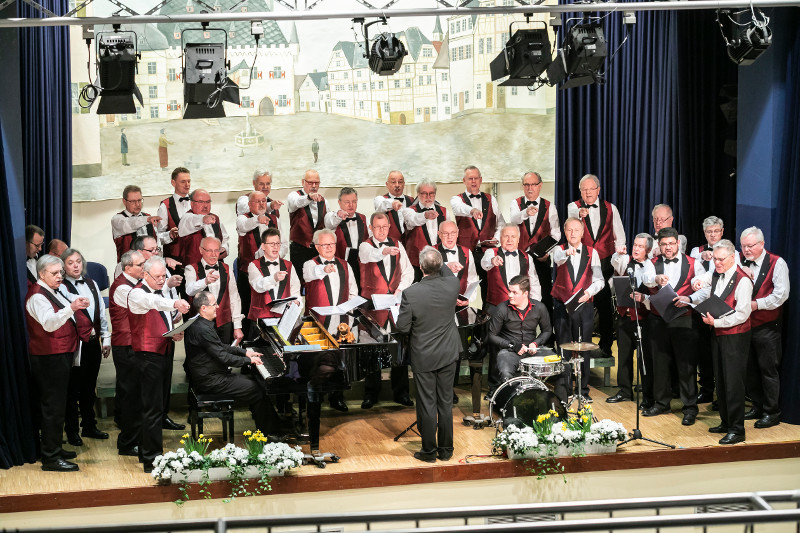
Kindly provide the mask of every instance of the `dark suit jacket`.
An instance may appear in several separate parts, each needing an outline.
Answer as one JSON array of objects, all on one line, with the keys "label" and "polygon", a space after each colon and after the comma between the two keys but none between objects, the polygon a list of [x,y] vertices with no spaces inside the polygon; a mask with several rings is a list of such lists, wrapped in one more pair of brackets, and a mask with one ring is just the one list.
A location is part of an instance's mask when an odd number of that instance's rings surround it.
[{"label": "dark suit jacket", "polygon": [[439,274],[425,277],[419,282],[404,290],[402,296],[400,310],[396,326],[398,331],[409,334],[409,350],[411,367],[414,372],[429,372],[441,368],[458,360],[462,347],[454,315],[454,311],[459,292],[460,284],[448,267],[444,266]]},{"label": "dark suit jacket", "polygon": [[230,374],[229,367],[241,367],[250,361],[245,355],[246,350],[222,343],[216,331],[216,324],[200,316],[185,332],[186,367],[189,373],[193,385],[202,391],[210,389],[225,376]]}]

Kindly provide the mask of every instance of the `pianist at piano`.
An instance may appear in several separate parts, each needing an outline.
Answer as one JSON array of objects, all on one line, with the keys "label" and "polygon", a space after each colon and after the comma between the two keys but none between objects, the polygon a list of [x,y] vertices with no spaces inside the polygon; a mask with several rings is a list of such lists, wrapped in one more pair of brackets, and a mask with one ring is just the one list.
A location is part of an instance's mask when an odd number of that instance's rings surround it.
[{"label": "pianist at piano", "polygon": [[184,338],[186,353],[185,365],[190,384],[196,393],[209,393],[226,395],[249,405],[256,427],[272,440],[278,438],[280,421],[271,400],[266,394],[266,388],[258,383],[256,375],[248,374],[232,373],[228,367],[240,367],[251,363],[257,365],[262,365],[259,353],[223,343],[218,336],[215,324],[218,304],[214,295],[208,291],[203,291],[195,295],[192,308],[200,315],[187,329]]}]

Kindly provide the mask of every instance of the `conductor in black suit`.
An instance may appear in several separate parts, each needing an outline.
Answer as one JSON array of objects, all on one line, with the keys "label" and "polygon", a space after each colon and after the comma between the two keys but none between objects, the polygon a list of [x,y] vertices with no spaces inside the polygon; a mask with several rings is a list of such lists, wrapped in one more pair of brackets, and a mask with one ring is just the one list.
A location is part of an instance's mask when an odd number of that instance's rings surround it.
[{"label": "conductor in black suit", "polygon": [[454,311],[459,293],[459,281],[445,264],[439,251],[429,246],[420,253],[419,262],[423,275],[422,280],[403,291],[397,326],[398,331],[409,335],[408,343],[411,366],[416,384],[417,409],[417,420],[422,440],[422,450],[413,454],[416,459],[427,462],[435,462],[436,458],[445,461],[453,456],[453,426],[452,411],[453,383],[456,366],[462,347],[454,317]]},{"label": "conductor in black suit", "polygon": [[186,368],[193,388],[197,393],[216,394],[223,394],[248,404],[257,428],[270,438],[277,439],[275,432],[279,423],[278,416],[263,386],[255,381],[261,377],[253,374],[244,375],[231,373],[229,367],[241,367],[249,363],[261,365],[260,353],[223,343],[218,336],[215,319],[217,310],[216,298],[210,291],[203,291],[194,296],[193,307],[199,316],[187,329],[184,337],[186,353]]}]

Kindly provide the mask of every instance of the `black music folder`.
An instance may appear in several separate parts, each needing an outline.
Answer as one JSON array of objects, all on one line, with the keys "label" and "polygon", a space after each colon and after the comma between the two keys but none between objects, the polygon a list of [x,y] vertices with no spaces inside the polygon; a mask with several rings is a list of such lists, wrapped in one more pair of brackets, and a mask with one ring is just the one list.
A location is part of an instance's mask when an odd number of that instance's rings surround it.
[{"label": "black music folder", "polygon": [[658,312],[663,319],[668,323],[685,314],[687,310],[685,307],[676,307],[674,299],[678,296],[670,284],[666,284],[656,293],[650,296],[650,303]]},{"label": "black music folder", "polygon": [[531,254],[536,258],[541,258],[547,255],[559,242],[551,236],[548,235],[542,239],[530,248]]},{"label": "black music folder", "polygon": [[630,276],[614,276],[612,279],[612,283],[615,291],[617,306],[620,307],[635,307],[635,302],[632,297],[633,290],[630,283]]},{"label": "black music folder", "polygon": [[727,303],[716,295],[712,294],[708,299],[695,306],[694,310],[704,317],[709,312],[715,319],[730,315],[736,311],[727,304]]},{"label": "black music folder", "polygon": [[564,304],[569,314],[574,312],[586,302],[579,302],[579,299],[582,298],[585,293],[585,289],[581,289],[580,291],[575,294],[566,302]]}]

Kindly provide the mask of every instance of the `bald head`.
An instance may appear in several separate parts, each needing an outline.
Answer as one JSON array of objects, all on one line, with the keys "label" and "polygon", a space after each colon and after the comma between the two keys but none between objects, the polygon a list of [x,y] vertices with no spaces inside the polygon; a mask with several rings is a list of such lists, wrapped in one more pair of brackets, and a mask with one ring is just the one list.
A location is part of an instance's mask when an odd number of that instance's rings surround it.
[{"label": "bald head", "polygon": [[249,208],[251,213],[258,216],[266,214],[267,204],[267,195],[260,191],[254,191],[248,195],[248,202]]}]

